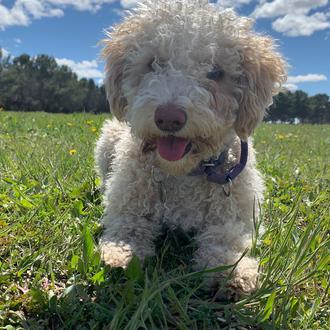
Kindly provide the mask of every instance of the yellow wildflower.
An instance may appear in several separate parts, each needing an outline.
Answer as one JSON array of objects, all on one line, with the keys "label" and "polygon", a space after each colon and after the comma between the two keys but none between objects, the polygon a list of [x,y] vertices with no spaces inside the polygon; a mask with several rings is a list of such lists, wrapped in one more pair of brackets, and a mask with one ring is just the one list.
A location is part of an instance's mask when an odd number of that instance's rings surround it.
[{"label": "yellow wildflower", "polygon": [[73,148],[69,149],[69,154],[72,155],[76,154],[77,152],[77,150]]},{"label": "yellow wildflower", "polygon": [[8,226],[7,222],[4,220],[0,220],[0,228],[2,228]]}]

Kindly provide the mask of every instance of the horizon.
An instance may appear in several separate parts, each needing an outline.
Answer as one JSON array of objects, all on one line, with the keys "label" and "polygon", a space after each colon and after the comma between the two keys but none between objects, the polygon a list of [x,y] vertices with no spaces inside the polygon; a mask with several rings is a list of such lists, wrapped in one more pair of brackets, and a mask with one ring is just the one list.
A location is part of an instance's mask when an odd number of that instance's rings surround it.
[{"label": "horizon", "polygon": [[[0,0],[0,47],[5,55],[17,56],[24,53],[34,56],[41,54],[46,54],[54,57],[58,64],[64,64],[68,66],[81,78],[93,78],[99,85],[103,80],[103,63],[99,57],[100,49],[97,45],[104,35],[104,30],[121,21],[123,10],[133,8],[138,1],[130,0],[86,0],[82,2],[74,0]],[[329,58],[330,52],[330,9],[328,0],[306,1],[294,0],[287,3],[283,0],[276,0],[268,2],[261,0],[223,0],[216,3],[225,7],[234,7],[236,12],[240,15],[251,17],[255,19],[255,28],[257,32],[268,34],[277,40],[280,51],[287,60],[290,66],[286,87],[291,91],[302,90],[310,96],[321,93],[330,94],[330,84],[328,78],[330,74]]]}]

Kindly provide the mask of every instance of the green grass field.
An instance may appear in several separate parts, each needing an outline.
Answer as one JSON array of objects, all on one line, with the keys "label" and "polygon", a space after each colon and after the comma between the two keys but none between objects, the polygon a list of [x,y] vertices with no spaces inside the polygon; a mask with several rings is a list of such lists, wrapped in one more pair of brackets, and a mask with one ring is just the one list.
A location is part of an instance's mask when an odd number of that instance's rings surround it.
[{"label": "green grass field", "polygon": [[329,298],[330,268],[330,126],[262,125],[255,134],[255,145],[258,152],[259,167],[266,177],[267,197],[260,217],[267,230],[255,243],[251,252],[260,258],[261,276],[260,288],[256,294],[236,302],[218,300],[216,294],[202,287],[202,274],[193,272],[188,261],[194,247],[193,240],[182,234],[164,233],[164,244],[159,246],[157,257],[149,259],[143,268],[135,258],[126,270],[109,268],[102,263],[97,248],[97,242],[101,229],[98,221],[102,215],[101,197],[98,188],[99,181],[93,171],[93,149],[101,124],[105,117],[81,114],[69,115],[54,115],[39,113],[19,113],[1,112],[0,117],[0,329],[209,329],[330,329],[330,302]]}]

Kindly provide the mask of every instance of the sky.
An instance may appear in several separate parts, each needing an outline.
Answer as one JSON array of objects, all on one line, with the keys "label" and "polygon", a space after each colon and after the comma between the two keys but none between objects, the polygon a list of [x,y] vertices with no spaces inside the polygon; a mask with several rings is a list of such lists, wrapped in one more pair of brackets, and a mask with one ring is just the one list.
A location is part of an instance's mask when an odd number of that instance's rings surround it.
[{"label": "sky", "polygon": [[[40,54],[47,54],[55,57],[58,63],[68,65],[81,77],[92,78],[100,84],[103,80],[103,64],[99,56],[100,50],[98,43],[104,36],[104,30],[121,21],[124,10],[134,7],[138,1],[132,0],[0,0],[0,47],[5,55],[9,54],[16,56],[25,53],[34,56]],[[330,4],[327,0],[219,0],[213,2],[222,7],[233,7],[239,15],[252,17],[255,21],[255,31],[273,36],[277,40],[280,50],[290,65],[289,75],[286,87],[292,90],[301,89],[312,95],[319,93],[326,93],[330,95]]]}]

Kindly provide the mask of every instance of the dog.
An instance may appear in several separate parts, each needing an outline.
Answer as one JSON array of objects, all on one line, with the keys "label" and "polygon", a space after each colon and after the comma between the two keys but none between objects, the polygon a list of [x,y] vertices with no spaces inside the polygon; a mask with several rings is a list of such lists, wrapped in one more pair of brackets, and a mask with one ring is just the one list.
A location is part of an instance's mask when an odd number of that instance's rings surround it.
[{"label": "dog", "polygon": [[[184,231],[195,230],[197,246],[192,262],[196,269],[234,264],[241,258],[231,275],[230,285],[242,294],[248,294],[256,289],[258,272],[258,261],[242,253],[251,246],[254,214],[258,215],[258,207],[263,201],[264,186],[262,177],[256,167],[255,153],[250,137],[286,78],[286,64],[271,38],[252,31],[253,22],[249,19],[237,16],[234,11],[220,8],[206,1],[190,0],[177,1],[147,0],[110,31],[104,41],[103,55],[106,63],[106,73],[105,84],[111,111],[115,119],[106,121],[95,149],[96,167],[103,183],[105,211],[103,219],[104,231],[99,243],[104,262],[114,267],[126,267],[134,254],[141,260],[156,253],[154,244],[164,224],[172,228],[180,227]],[[222,276],[215,274],[211,280],[216,283]]]}]

